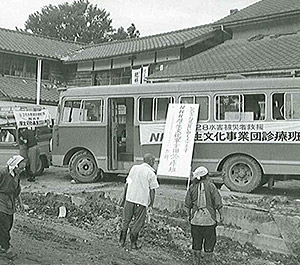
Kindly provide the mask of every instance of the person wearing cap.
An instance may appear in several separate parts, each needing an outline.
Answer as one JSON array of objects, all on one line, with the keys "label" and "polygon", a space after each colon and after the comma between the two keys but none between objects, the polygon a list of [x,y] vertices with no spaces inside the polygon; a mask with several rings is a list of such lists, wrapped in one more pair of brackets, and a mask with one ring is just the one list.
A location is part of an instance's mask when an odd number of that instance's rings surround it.
[{"label": "person wearing cap", "polygon": [[188,219],[191,225],[193,264],[197,265],[201,263],[201,259],[204,258],[208,261],[213,259],[213,253],[216,242],[216,235],[217,217],[216,212],[218,211],[221,223],[224,219],[222,206],[222,199],[220,194],[216,187],[208,178],[209,173],[207,167],[200,166],[193,172],[192,183],[187,192],[185,199],[185,205],[188,210]]},{"label": "person wearing cap", "polygon": [[21,209],[24,209],[20,194],[21,190],[20,183],[20,176],[21,172],[25,170],[26,165],[25,161],[23,157],[19,155],[15,155],[7,161],[7,167],[1,170],[0,171],[0,256],[6,255],[7,256],[11,255],[10,246],[10,231],[13,225],[13,219],[16,208],[16,199],[19,203]]},{"label": "person wearing cap", "polygon": [[155,172],[153,167],[155,162],[155,158],[152,154],[148,153],[144,155],[144,162],[140,165],[135,165],[131,168],[128,176],[126,182],[123,194],[120,202],[120,206],[124,206],[123,213],[123,220],[122,227],[119,240],[120,245],[124,248],[129,225],[130,227],[130,234],[131,248],[136,249],[140,248],[137,243],[139,233],[143,227],[145,223],[146,218],[147,208],[149,209],[153,206],[155,195],[155,191],[159,186]]}]

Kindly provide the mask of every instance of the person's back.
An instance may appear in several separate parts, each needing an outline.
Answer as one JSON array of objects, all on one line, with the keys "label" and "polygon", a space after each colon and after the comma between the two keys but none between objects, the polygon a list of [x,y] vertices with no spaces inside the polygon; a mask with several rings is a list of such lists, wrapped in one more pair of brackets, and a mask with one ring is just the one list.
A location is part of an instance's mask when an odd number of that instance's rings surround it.
[{"label": "person's back", "polygon": [[123,215],[123,220],[122,229],[120,235],[119,242],[122,247],[125,246],[126,237],[128,228],[131,222],[130,230],[130,234],[131,246],[134,249],[138,249],[139,247],[137,243],[139,233],[143,227],[145,222],[146,217],[147,207],[152,207],[154,202],[155,195],[155,191],[159,186],[155,172],[153,166],[155,162],[155,157],[149,153],[144,155],[144,163],[140,165],[134,165],[131,169],[127,178],[123,194],[121,200],[120,205],[124,206]]},{"label": "person's back", "polygon": [[127,182],[128,186],[126,196],[126,200],[135,203],[141,204],[145,206],[148,206],[149,202],[149,194],[150,190],[152,187],[151,183],[155,177],[154,169],[149,165],[146,163],[144,163],[140,165],[134,165],[131,169],[127,178]]}]

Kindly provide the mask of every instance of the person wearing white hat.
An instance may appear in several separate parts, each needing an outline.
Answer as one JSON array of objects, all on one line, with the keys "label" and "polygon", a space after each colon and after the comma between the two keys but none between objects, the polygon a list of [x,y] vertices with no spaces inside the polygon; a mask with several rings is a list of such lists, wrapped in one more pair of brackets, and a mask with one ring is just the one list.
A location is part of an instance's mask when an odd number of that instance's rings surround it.
[{"label": "person wearing white hat", "polygon": [[216,187],[208,178],[209,172],[206,167],[201,166],[194,170],[192,179],[193,183],[188,190],[185,199],[185,205],[188,209],[188,219],[191,225],[193,260],[193,264],[197,265],[201,263],[202,258],[206,258],[206,261],[213,259],[213,253],[216,242],[216,225],[217,227],[216,211],[218,211],[220,218],[220,222],[223,222],[222,198]]},{"label": "person wearing white hat", "polygon": [[13,223],[13,217],[16,209],[15,205],[17,199],[22,210],[23,208],[23,204],[20,195],[21,190],[20,183],[20,176],[21,172],[25,170],[26,164],[23,157],[19,155],[15,155],[7,161],[7,167],[1,170],[0,171],[0,257],[5,256],[9,257],[12,255],[10,249],[10,231],[12,227]]}]

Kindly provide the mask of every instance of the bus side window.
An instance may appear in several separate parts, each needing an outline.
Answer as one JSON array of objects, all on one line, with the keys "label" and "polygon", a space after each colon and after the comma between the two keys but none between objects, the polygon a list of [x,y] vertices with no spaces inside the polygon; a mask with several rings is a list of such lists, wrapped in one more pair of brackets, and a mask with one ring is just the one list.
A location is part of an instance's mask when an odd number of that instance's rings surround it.
[{"label": "bus side window", "polygon": [[274,93],[272,96],[272,118],[275,120],[284,120],[284,93]]},{"label": "bus side window", "polygon": [[287,120],[299,120],[300,118],[300,93],[286,93],[285,101],[286,117]]},{"label": "bus side window", "polygon": [[81,116],[81,120],[90,122],[91,121],[102,121],[103,117],[103,101],[101,100],[83,100],[82,105]]},{"label": "bus side window", "polygon": [[16,142],[16,134],[15,129],[1,128],[0,129],[0,142],[5,143],[12,143]]},{"label": "bus side window", "polygon": [[153,98],[140,98],[139,101],[139,120],[142,121],[152,121],[153,107]]},{"label": "bus side window", "polygon": [[171,97],[166,97],[162,98],[155,98],[154,103],[155,108],[154,115],[154,120],[159,121],[165,121],[167,116],[167,112],[169,103],[172,103],[173,101]]},{"label": "bus side window", "polygon": [[199,104],[198,121],[203,121],[208,120],[209,116],[209,100],[208,96],[184,96],[180,98],[180,103],[185,104]]},{"label": "bus side window", "polygon": [[265,118],[265,95],[263,94],[245,94],[244,97],[244,115],[245,119],[243,120],[264,120]]},{"label": "bus side window", "polygon": [[241,99],[240,95],[221,95],[223,96],[218,96],[215,98],[216,114],[216,119],[218,120],[235,121],[239,121],[241,116]]},{"label": "bus side window", "polygon": [[64,102],[62,114],[61,119],[62,122],[79,122],[80,110],[80,106],[81,100],[69,100]]},{"label": "bus side window", "polygon": [[139,120],[142,121],[162,121],[166,120],[167,112],[169,103],[173,103],[174,99],[171,97],[162,97],[158,98],[140,98],[139,101]]}]

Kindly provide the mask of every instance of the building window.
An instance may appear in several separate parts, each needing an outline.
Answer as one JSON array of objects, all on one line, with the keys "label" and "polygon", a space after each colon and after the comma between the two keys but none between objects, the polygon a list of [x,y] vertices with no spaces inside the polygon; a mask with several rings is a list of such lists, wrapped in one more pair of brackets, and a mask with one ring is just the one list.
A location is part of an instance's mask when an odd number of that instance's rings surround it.
[{"label": "building window", "polygon": [[15,56],[10,56],[3,54],[4,55],[0,55],[0,74],[5,75],[17,76],[24,77],[35,78],[36,76],[36,61],[35,59],[27,58],[22,58]]},{"label": "building window", "polygon": [[109,70],[96,72],[94,73],[93,84],[98,86],[105,85],[113,85],[130,84],[131,82],[131,68],[128,67],[126,68]]}]

